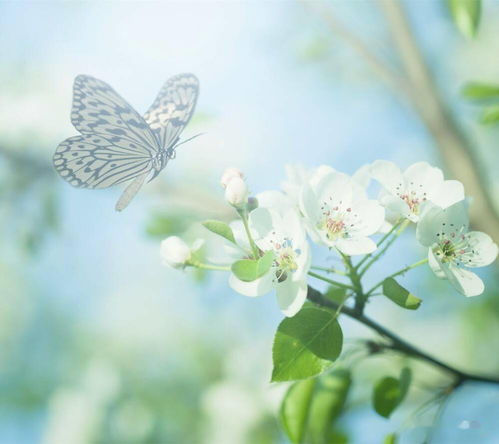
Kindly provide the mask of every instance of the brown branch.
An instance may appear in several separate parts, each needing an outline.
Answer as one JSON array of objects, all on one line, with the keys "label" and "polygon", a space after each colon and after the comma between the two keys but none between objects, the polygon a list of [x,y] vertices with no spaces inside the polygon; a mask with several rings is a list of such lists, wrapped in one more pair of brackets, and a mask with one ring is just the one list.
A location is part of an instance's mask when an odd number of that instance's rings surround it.
[{"label": "brown branch", "polygon": [[464,372],[433,357],[410,344],[380,324],[354,309],[344,306],[340,307],[337,303],[327,298],[321,293],[315,289],[309,286],[307,297],[310,301],[318,305],[336,310],[340,309],[342,313],[356,320],[375,331],[387,340],[389,344],[381,344],[379,348],[394,350],[416,359],[422,360],[439,368],[451,374],[455,377],[455,381],[454,388],[467,381],[472,381],[499,384],[499,378],[480,375]]}]

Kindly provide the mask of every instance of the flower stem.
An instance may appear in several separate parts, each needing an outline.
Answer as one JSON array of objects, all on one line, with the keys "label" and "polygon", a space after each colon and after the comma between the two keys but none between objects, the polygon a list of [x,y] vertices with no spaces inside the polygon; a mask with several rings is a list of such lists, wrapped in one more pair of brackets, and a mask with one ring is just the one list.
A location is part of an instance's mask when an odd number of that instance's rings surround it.
[{"label": "flower stem", "polygon": [[[373,254],[370,259],[364,267],[359,273],[360,276],[363,276],[368,269],[386,252],[393,243],[407,227],[411,223],[407,219],[402,222],[395,225],[390,232],[379,242],[378,246],[391,235],[392,236],[385,245],[377,254]],[[357,264],[357,269],[359,266]]]},{"label": "flower stem", "polygon": [[187,265],[190,265],[197,268],[209,270],[222,271],[230,271],[232,267],[228,266],[217,265],[211,264],[207,264],[196,261],[192,261]]},{"label": "flower stem", "polygon": [[340,270],[330,267],[326,267],[316,266],[312,265],[311,268],[312,269],[320,271],[323,271],[327,273],[331,273],[338,274],[344,276],[348,275],[344,272]]},{"label": "flower stem", "polygon": [[312,271],[307,272],[311,276],[321,280],[335,286],[346,289],[353,290],[353,287],[347,284],[346,284],[332,280],[316,273]]},{"label": "flower stem", "polygon": [[[473,381],[499,384],[499,377],[490,377],[463,372],[447,364],[418,349],[375,321],[371,319],[351,308],[344,306],[340,308],[341,312],[365,325],[375,331],[387,340],[389,344],[380,344],[382,348],[397,351],[411,357],[425,361],[450,373],[456,378],[454,388],[466,381]],[[332,309],[337,310],[341,305],[327,298],[320,292],[309,286],[307,297],[310,301],[318,305]]]},{"label": "flower stem", "polygon": [[238,212],[242,220],[245,231],[251,248],[253,254],[253,258],[256,260],[260,257],[258,248],[255,243],[251,235],[251,232],[249,228],[248,219],[248,214],[246,210],[238,210]]},{"label": "flower stem", "polygon": [[428,262],[428,258],[426,258],[407,266],[400,270],[388,276],[379,282],[370,289],[366,294],[366,297],[370,295],[378,288],[383,284],[384,280],[389,278],[393,278],[402,274],[412,269],[424,264]]}]

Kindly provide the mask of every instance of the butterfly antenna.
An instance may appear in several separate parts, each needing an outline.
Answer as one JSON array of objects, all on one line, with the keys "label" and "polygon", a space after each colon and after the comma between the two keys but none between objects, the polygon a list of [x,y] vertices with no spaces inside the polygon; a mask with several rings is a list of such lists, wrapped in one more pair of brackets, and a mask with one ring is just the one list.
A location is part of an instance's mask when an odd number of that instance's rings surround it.
[{"label": "butterfly antenna", "polygon": [[194,139],[194,138],[198,138],[197,137],[205,134],[207,133],[200,133],[198,134],[193,136],[188,139],[185,140],[181,142],[176,145],[175,144],[175,148]]}]

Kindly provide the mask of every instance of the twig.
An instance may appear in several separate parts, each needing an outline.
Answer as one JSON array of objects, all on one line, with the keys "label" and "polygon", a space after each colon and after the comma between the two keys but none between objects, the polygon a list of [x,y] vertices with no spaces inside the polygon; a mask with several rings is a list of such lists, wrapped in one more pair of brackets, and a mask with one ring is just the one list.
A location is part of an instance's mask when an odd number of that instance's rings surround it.
[{"label": "twig", "polygon": [[302,1],[302,4],[317,12],[332,32],[342,38],[367,64],[386,84],[397,92],[402,93],[401,98],[407,98],[409,87],[401,75],[387,65],[387,63],[371,50],[368,45],[340,21],[336,18],[331,9],[322,2],[314,2]]},{"label": "twig", "polygon": [[[351,308],[343,306],[341,312],[365,325],[375,331],[389,341],[384,347],[427,362],[446,371],[455,377],[455,381],[454,388],[467,381],[472,381],[499,384],[499,378],[485,376],[463,372],[433,357],[410,344],[373,320]],[[307,298],[311,301],[318,305],[336,310],[340,305],[327,298],[320,292],[309,286],[308,291]]]}]

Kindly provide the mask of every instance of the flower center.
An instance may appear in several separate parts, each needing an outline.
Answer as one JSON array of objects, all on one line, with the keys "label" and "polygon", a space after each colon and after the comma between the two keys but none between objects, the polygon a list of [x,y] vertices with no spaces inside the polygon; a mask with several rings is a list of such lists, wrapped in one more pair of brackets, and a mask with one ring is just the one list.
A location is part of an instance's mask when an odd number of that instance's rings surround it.
[{"label": "flower center", "polygon": [[465,226],[461,226],[458,230],[454,228],[454,224],[450,223],[450,231],[447,231],[445,227],[446,223],[442,223],[442,232],[436,234],[439,240],[433,248],[433,252],[442,263],[453,263],[457,265],[469,264],[475,254],[475,250],[471,244],[466,232],[467,230]]},{"label": "flower center", "polygon": [[274,263],[275,271],[275,276],[278,282],[282,282],[286,280],[290,272],[293,273],[298,269],[297,258],[301,253],[301,249],[294,249],[292,240],[286,237],[280,241],[276,239],[271,239],[270,242],[275,253]]},{"label": "flower center", "polygon": [[[351,212],[353,208],[342,206],[342,200],[336,205],[331,205],[331,202],[324,201],[321,207],[322,215],[321,219],[317,224],[317,228],[322,231],[325,231],[328,240],[334,241],[340,238],[349,237],[349,229],[355,225],[355,219],[358,215]],[[330,201],[332,201],[332,197],[329,197]]]},{"label": "flower center", "polygon": [[417,214],[419,213],[419,208],[420,200],[414,196],[412,197],[408,194],[403,194],[398,196],[403,200],[403,202],[404,200],[409,207],[409,208],[412,213]]},{"label": "flower center", "polygon": [[396,188],[396,195],[402,199],[408,206],[410,210],[413,214],[419,214],[420,206],[421,203],[427,201],[427,193],[423,189],[423,184],[415,184],[414,182],[410,182],[405,188],[401,182]]}]

